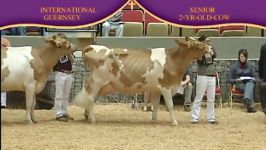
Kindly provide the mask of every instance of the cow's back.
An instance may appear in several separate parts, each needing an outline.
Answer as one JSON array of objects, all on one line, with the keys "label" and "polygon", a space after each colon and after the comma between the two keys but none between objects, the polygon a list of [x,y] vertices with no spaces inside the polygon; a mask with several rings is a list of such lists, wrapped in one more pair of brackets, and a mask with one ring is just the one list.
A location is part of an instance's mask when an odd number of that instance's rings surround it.
[{"label": "cow's back", "polygon": [[114,52],[115,55],[119,61],[122,65],[120,70],[121,72],[121,76],[120,81],[124,83],[126,87],[127,86],[130,86],[134,84],[135,83],[144,83],[145,81],[144,76],[143,76],[147,71],[152,69],[153,67],[153,62],[152,62],[150,57],[151,53],[150,50],[134,50],[130,49],[127,54],[117,54]]}]

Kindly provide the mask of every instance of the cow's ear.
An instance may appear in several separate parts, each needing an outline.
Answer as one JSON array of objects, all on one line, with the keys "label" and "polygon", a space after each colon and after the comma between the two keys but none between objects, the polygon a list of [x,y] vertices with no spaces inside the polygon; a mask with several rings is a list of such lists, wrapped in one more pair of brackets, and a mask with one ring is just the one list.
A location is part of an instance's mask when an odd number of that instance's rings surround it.
[{"label": "cow's ear", "polygon": [[188,42],[186,41],[177,39],[177,40],[174,41],[180,46],[187,47],[188,46]]},{"label": "cow's ear", "polygon": [[54,38],[53,37],[45,39],[45,43],[46,42],[54,46],[56,46],[56,42]]},{"label": "cow's ear", "polygon": [[52,45],[53,46],[58,48],[62,48],[64,44],[62,40],[58,39],[53,36],[53,37],[46,39],[46,42]]}]

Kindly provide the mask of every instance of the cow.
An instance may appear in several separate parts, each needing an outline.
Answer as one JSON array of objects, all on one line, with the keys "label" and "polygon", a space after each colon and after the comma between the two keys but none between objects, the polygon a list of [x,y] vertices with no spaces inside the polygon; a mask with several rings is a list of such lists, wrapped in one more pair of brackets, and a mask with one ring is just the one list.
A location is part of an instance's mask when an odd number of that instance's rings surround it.
[{"label": "cow", "polygon": [[192,38],[188,37],[184,40],[175,40],[177,47],[169,49],[163,48],[139,49],[125,49],[117,48],[111,49],[101,45],[90,45],[83,50],[83,60],[90,73],[88,77],[86,77],[82,90],[76,95],[73,101],[73,104],[78,106],[85,107],[85,113],[84,115],[87,120],[89,118],[91,123],[95,123],[95,116],[93,110],[94,101],[96,96],[110,94],[115,92],[128,93],[137,93],[145,91],[149,91],[151,92],[153,107],[152,120],[157,122],[157,111],[161,93],[163,95],[170,114],[172,125],[178,125],[173,112],[173,105],[171,89],[180,83],[187,68],[194,59],[200,59],[206,53],[211,52],[211,47]]},{"label": "cow", "polygon": [[47,81],[49,73],[58,61],[61,56],[74,52],[76,50],[76,46],[68,41],[64,34],[57,34],[45,40],[47,44],[42,48],[36,48],[31,46],[19,47],[7,47],[4,49],[1,48],[1,90],[6,92],[11,91],[24,91],[26,98],[26,123],[32,124],[37,122],[35,118],[34,112],[34,108],[36,103],[36,94],[40,93],[43,89]]}]

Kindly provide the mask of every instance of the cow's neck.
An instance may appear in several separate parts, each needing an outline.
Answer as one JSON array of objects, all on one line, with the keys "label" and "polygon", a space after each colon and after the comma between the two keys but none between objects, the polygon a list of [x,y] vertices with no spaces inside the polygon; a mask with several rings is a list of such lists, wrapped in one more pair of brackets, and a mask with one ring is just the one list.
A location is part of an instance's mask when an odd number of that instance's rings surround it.
[{"label": "cow's neck", "polygon": [[49,70],[53,68],[56,64],[57,63],[59,58],[61,55],[56,52],[55,48],[53,48],[49,46],[47,47],[46,47],[43,49],[41,49],[39,55],[41,59],[44,64],[44,67]]},{"label": "cow's neck", "polygon": [[[177,73],[181,71],[185,72],[186,70],[193,60],[193,58],[192,58],[187,54],[189,53],[184,53],[180,52],[178,55],[178,56],[175,61],[176,67],[176,69]],[[180,70],[181,69],[183,70]]]}]

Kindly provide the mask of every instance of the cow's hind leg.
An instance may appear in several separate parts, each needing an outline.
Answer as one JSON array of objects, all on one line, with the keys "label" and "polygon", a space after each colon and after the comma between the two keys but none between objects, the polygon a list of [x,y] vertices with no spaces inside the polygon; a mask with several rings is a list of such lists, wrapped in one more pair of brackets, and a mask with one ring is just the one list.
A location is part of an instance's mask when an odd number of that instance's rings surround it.
[{"label": "cow's hind leg", "polygon": [[152,120],[156,122],[158,121],[157,115],[158,109],[158,108],[160,100],[161,93],[159,92],[151,92],[151,100],[152,104],[151,108],[153,105]]},{"label": "cow's hind leg", "polygon": [[34,99],[33,101],[34,98],[35,88],[34,84],[30,85],[25,86],[26,103],[26,120],[28,124],[33,124],[33,121],[31,115],[33,103]]},{"label": "cow's hind leg", "polygon": [[172,125],[177,126],[178,124],[176,120],[175,116],[173,112],[173,102],[172,98],[171,89],[167,89],[163,88],[161,90],[162,95],[164,96],[165,102],[167,106],[169,111],[170,117],[172,124]]},{"label": "cow's hind leg", "polygon": [[89,111],[85,108],[85,110],[84,114],[85,120],[88,120],[89,115]]}]

